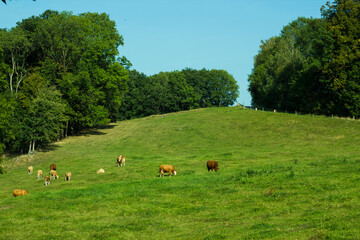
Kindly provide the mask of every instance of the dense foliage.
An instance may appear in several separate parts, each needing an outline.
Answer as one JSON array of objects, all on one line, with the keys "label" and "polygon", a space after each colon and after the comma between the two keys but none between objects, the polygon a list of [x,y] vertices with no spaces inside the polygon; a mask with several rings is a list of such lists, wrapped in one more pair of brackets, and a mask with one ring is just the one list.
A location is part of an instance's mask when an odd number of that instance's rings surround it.
[{"label": "dense foliage", "polygon": [[224,70],[196,70],[187,68],[181,71],[163,72],[150,76],[140,73],[135,70],[130,71],[129,78],[127,85],[129,91],[124,94],[123,104],[120,109],[119,119],[128,119],[149,116],[149,115],[166,113],[192,109],[201,107],[220,106],[230,106],[234,104],[239,94],[238,89],[239,88],[234,78],[229,73]]},{"label": "dense foliage", "polygon": [[252,102],[254,106],[259,107],[293,111],[331,115],[360,117],[360,11],[360,1],[354,0],[337,0],[322,7],[322,19],[299,18],[283,28],[281,34],[262,42],[258,55],[256,55],[253,70],[249,77],[249,90],[252,96]]},{"label": "dense foliage", "polygon": [[123,39],[116,29],[114,21],[110,20],[108,14],[88,13],[74,15],[69,12],[58,12],[48,10],[39,16],[29,18],[17,23],[17,26],[9,30],[4,29],[0,31],[0,155],[4,149],[8,150],[25,152],[28,148],[31,153],[35,148],[35,143],[47,143],[86,128],[100,125],[114,120],[120,106],[128,75],[128,71],[123,65],[123,60],[118,58],[118,47],[123,44]]}]

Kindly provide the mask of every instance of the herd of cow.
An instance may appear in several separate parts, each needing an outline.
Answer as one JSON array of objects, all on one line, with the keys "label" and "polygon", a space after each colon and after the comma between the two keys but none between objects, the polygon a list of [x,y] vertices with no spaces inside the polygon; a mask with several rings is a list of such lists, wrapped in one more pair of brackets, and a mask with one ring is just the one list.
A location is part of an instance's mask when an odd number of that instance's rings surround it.
[{"label": "herd of cow", "polygon": [[[177,173],[174,166],[172,165],[161,165],[159,169],[159,177],[163,177],[165,173],[169,173],[169,176],[174,175]],[[56,165],[51,163],[50,167],[50,171],[49,176],[44,177],[44,185],[46,186],[50,184],[50,180],[53,179],[58,179],[59,177],[56,171]],[[218,169],[218,163],[215,161],[207,161],[207,167],[208,171],[212,171],[215,170],[215,173]],[[29,194],[26,190],[22,189],[16,189],[14,190],[13,191],[13,197],[22,196]],[[125,163],[126,159],[124,155],[119,155],[117,158],[117,167],[125,167]],[[71,172],[66,172],[65,175],[65,181],[70,181],[71,177]],[[42,170],[38,170],[37,173],[37,179],[41,179],[43,174]],[[33,166],[29,166],[28,169],[28,174],[32,174],[33,172]],[[100,168],[102,169],[97,170],[97,174],[100,174],[105,173],[104,169]]]}]

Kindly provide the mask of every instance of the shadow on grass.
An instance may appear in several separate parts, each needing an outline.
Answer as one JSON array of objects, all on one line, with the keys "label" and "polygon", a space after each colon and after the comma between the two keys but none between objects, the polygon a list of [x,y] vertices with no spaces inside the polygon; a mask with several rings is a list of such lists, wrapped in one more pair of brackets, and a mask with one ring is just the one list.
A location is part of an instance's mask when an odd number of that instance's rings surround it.
[{"label": "shadow on grass", "polygon": [[[72,136],[87,136],[87,137],[95,135],[104,135],[108,134],[101,131],[102,130],[107,129],[111,129],[115,128],[116,125],[114,124],[108,124],[106,125],[100,126],[96,128],[93,128],[85,129],[78,133],[76,133],[73,135],[69,135],[69,137]],[[45,144],[41,146],[41,149],[36,150],[38,151],[45,152],[54,151],[59,148],[62,147],[54,143]],[[64,139],[66,139],[65,137]]]},{"label": "shadow on grass", "polygon": [[94,128],[85,129],[78,133],[74,134],[74,136],[85,136],[100,135],[104,135],[108,134],[101,131],[102,130],[111,129],[115,128],[116,125],[114,124],[106,124],[108,125],[104,125]]},{"label": "shadow on grass", "polygon": [[47,152],[54,151],[60,148],[62,146],[57,145],[53,143],[49,143],[49,144],[42,145],[40,150],[39,148],[37,151],[42,152]]}]

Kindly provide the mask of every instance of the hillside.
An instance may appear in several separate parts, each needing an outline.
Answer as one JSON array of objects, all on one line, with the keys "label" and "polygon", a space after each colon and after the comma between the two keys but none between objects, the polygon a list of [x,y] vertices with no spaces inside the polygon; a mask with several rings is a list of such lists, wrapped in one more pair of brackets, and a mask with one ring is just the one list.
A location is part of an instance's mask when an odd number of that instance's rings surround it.
[{"label": "hillside", "polygon": [[[0,176],[0,239],[209,239],[360,239],[359,191],[360,155],[358,146],[360,125],[358,121],[245,110],[236,107],[202,109],[119,122],[86,132],[82,136],[70,137],[47,148],[27,160],[5,161],[8,173]],[[34,166],[34,172],[41,168],[47,174],[51,163],[57,164],[60,179],[52,180],[50,186],[43,186],[43,179],[37,181],[35,173],[31,175],[26,174],[28,165]],[[158,169],[160,164],[173,164],[178,172],[177,176],[159,178]],[[219,171],[209,173],[206,168],[206,160],[216,160],[219,164]],[[15,198],[10,195],[15,188],[23,188],[29,191],[29,195]],[[127,157],[126,167],[116,168],[116,158],[120,153]],[[64,182],[64,173],[71,170],[73,176],[71,182]],[[105,175],[95,174],[98,168],[105,168]]]}]

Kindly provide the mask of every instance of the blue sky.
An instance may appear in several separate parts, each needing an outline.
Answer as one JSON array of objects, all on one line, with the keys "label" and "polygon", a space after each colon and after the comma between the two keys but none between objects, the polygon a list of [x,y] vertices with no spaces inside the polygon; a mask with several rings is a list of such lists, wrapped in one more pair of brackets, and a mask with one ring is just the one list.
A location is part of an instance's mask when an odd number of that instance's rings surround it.
[{"label": "blue sky", "polygon": [[251,105],[251,97],[248,91],[248,76],[252,71],[254,57],[258,52],[262,40],[278,35],[283,27],[299,17],[321,17],[320,9],[328,0],[100,0],[38,0],[34,2],[30,0],[7,0],[7,6],[0,1],[0,28],[10,28],[15,26],[17,22],[32,16],[37,16],[48,9],[60,11],[71,11],[75,14],[86,12],[106,12],[115,23],[119,32],[124,38],[125,45],[119,48],[120,54],[127,57],[133,64],[132,68],[147,75],[152,75],[164,71],[182,70],[187,67],[195,69],[224,69],[234,76],[240,87],[240,95],[237,103]]}]

